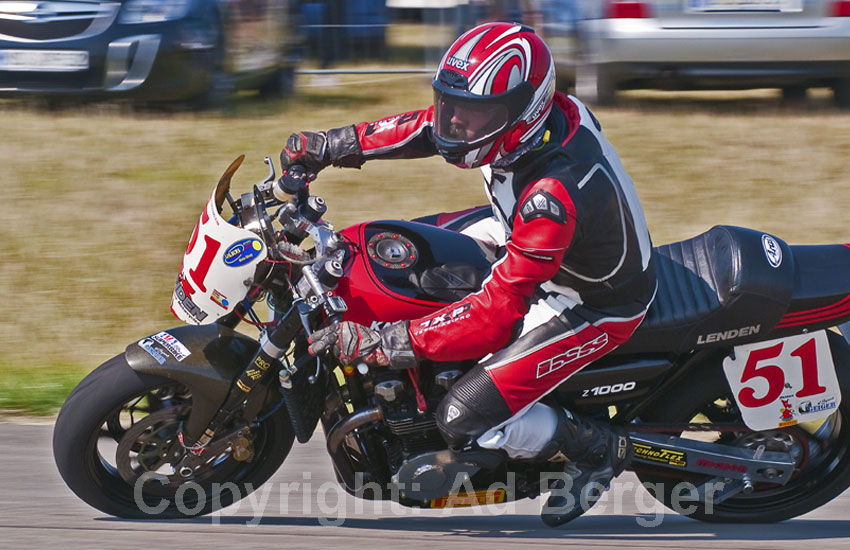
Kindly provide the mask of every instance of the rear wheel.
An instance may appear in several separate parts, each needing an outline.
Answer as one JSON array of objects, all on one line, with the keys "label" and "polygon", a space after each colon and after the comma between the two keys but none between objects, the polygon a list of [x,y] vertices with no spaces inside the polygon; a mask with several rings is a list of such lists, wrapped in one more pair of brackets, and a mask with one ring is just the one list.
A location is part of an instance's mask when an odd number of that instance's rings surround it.
[{"label": "rear wheel", "polygon": [[[784,486],[776,484],[756,484],[752,493],[740,493],[725,501],[708,506],[703,503],[683,503],[689,516],[702,521],[724,523],[765,523],[781,521],[807,513],[827,503],[850,486],[850,404],[845,400],[836,412],[823,421],[763,432],[745,430],[730,432],[686,432],[675,435],[757,450],[789,452],[796,462],[796,468],[790,481]],[[660,405],[642,416],[642,420],[649,422],[704,423],[743,423],[721,368],[717,366],[703,369],[685,385],[659,401]],[[677,490],[677,483],[688,482],[698,487],[710,480],[710,476],[693,474],[684,476],[670,470],[639,467],[635,471],[653,496],[675,510],[681,494]]]},{"label": "rear wheel", "polygon": [[246,440],[211,453],[200,463],[188,469],[174,467],[182,453],[182,447],[177,439],[178,428],[191,411],[192,397],[187,388],[171,380],[135,372],[128,365],[123,354],[107,362],[84,378],[71,394],[62,408],[55,424],[53,440],[54,457],[60,473],[69,488],[88,504],[108,514],[120,517],[148,519],[191,517],[206,514],[241,499],[264,483],[281,466],[295,439],[286,414],[275,414],[243,433]]}]

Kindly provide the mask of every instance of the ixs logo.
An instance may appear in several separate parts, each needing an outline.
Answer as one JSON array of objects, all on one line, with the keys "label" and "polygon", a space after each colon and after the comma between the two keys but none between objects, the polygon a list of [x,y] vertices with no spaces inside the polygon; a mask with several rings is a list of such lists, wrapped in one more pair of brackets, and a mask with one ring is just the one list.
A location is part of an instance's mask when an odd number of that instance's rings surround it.
[{"label": "ixs logo", "polygon": [[603,348],[607,345],[609,340],[607,334],[603,333],[595,339],[578,346],[572,348],[547,360],[540,362],[537,367],[537,379],[556,371],[573,362],[588,356]]},{"label": "ixs logo", "polygon": [[416,333],[419,334],[433,329],[437,327],[453,323],[469,318],[470,314],[468,312],[471,308],[471,304],[463,304],[450,311],[446,312],[424,321],[418,324]]}]

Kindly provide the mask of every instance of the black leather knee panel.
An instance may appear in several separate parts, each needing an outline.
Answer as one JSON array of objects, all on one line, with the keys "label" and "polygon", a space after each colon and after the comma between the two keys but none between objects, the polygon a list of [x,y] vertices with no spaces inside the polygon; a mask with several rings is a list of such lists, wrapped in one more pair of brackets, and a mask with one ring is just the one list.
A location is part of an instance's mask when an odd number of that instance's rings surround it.
[{"label": "black leather knee panel", "polygon": [[479,365],[474,367],[455,384],[439,405],[436,412],[436,420],[439,431],[451,448],[458,449],[464,448],[473,442],[486,431],[510,418],[512,414],[504,399],[483,367]]}]

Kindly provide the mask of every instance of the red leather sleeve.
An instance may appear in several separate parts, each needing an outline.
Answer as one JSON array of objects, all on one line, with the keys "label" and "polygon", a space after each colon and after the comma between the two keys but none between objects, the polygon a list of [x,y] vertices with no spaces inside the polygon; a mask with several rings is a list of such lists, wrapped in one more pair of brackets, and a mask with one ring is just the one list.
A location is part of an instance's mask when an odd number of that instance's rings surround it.
[{"label": "red leather sleeve", "polygon": [[362,122],[355,126],[364,159],[418,158],[436,155],[437,151],[432,139],[433,111],[433,106],[427,109],[408,112],[389,117],[373,122]]},{"label": "red leather sleeve", "polygon": [[[481,290],[428,316],[411,321],[409,330],[415,353],[420,358],[441,361],[474,359],[499,350],[509,342],[515,327],[528,311],[530,298],[538,285],[552,278],[558,271],[561,261],[573,238],[576,226],[576,209],[567,191],[561,183],[553,179],[543,179],[527,187],[520,197],[518,211],[514,218],[512,233],[506,247],[506,254],[495,263]],[[539,192],[544,192],[564,208],[561,216],[532,215],[524,217],[520,212],[528,199]]]}]

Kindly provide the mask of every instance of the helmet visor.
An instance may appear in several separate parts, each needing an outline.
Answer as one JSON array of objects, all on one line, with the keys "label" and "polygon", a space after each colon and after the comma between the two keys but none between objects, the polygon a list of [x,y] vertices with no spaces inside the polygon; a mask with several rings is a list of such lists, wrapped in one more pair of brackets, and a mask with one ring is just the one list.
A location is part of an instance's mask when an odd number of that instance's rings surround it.
[{"label": "helmet visor", "polygon": [[452,152],[464,152],[473,150],[493,140],[506,131],[519,119],[531,100],[534,92],[530,83],[523,82],[505,93],[482,96],[452,87],[436,79],[433,84],[435,94],[434,105],[434,134],[440,150]]},{"label": "helmet visor", "polygon": [[443,144],[459,151],[464,150],[470,150],[496,136],[508,126],[510,122],[508,108],[504,103],[480,98],[461,97],[435,90],[435,133]]}]

